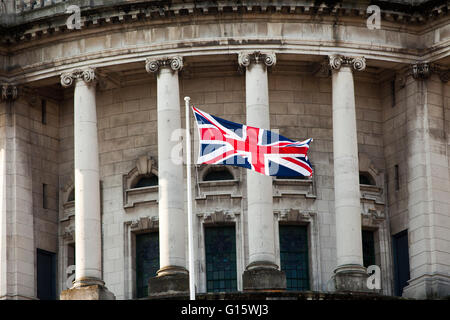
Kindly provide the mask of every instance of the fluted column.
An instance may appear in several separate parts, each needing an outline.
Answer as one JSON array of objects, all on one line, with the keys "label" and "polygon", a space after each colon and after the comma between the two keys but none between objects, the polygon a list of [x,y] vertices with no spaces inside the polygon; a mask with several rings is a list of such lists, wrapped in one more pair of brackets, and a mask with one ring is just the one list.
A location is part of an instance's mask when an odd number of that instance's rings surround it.
[{"label": "fluted column", "polygon": [[365,69],[365,61],[364,57],[352,58],[335,55],[329,57],[330,67],[332,71],[332,94],[333,128],[334,178],[335,202],[336,229],[337,265],[335,272],[335,281],[337,290],[364,291],[366,287],[366,281],[367,275],[363,264],[360,199],[358,153],[354,87],[353,70],[361,71]]},{"label": "fluted column", "polygon": [[[72,70],[72,72],[61,75],[61,83],[63,87],[70,87],[75,81],[74,96],[74,147],[75,189],[75,248],[76,263],[74,287],[61,293],[61,299],[113,299],[114,297],[104,286],[102,276],[101,225],[100,206],[98,137],[97,130],[96,99],[96,78],[94,69],[90,68]],[[86,287],[90,287],[94,294],[87,294]]]},{"label": "fluted column", "polygon": [[146,59],[146,71],[157,74],[157,101],[158,155],[159,203],[159,234],[160,256],[160,267],[155,278],[149,279],[149,295],[163,294],[169,292],[186,292],[189,288],[188,277],[186,268],[185,233],[187,218],[184,208],[183,169],[182,163],[178,163],[172,159],[172,150],[180,143],[172,139],[173,133],[181,129],[181,122],[178,72],[183,68],[182,57],[173,57],[157,59]]},{"label": "fluted column", "polygon": [[[272,178],[253,171],[247,170],[247,195],[248,209],[247,214],[248,230],[249,262],[243,275],[243,282],[244,290],[267,289],[286,289],[286,279],[284,273],[279,271],[279,267],[276,263],[275,252],[274,224],[272,190]],[[267,68],[276,64],[276,57],[274,53],[252,52],[240,52],[238,60],[240,67],[246,69],[246,101],[247,125],[270,130],[269,100]]]}]

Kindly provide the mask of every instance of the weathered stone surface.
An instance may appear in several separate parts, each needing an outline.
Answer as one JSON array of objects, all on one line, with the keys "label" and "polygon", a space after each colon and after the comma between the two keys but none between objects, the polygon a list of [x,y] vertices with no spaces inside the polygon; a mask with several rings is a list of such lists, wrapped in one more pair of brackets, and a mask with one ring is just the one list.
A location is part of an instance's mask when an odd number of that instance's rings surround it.
[{"label": "weathered stone surface", "polygon": [[176,274],[172,274],[160,276],[153,277],[149,279],[148,286],[148,293],[150,297],[156,297],[168,295],[179,295],[185,294],[189,292],[189,278],[188,274],[178,273]]},{"label": "weathered stone surface", "polygon": [[246,291],[271,290],[281,290],[281,291],[286,289],[286,276],[284,272],[279,270],[258,268],[259,269],[245,270],[242,276],[243,280],[243,290]]},{"label": "weathered stone surface", "polygon": [[74,288],[65,290],[61,292],[60,299],[63,300],[115,300],[114,294],[109,291],[106,287],[98,285],[94,285],[90,286],[78,287]]}]

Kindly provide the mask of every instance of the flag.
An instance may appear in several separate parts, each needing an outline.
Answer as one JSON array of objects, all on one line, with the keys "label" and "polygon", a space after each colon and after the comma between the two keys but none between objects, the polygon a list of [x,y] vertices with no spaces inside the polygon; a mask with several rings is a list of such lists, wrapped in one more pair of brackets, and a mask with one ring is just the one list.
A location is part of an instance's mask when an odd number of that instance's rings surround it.
[{"label": "flag", "polygon": [[231,165],[243,167],[269,176],[281,176],[285,177],[296,176],[311,176],[313,171],[307,155],[311,139],[300,142],[291,140],[274,132],[267,130],[236,123],[213,116],[194,107],[193,110],[196,120],[200,139],[199,154],[197,164],[206,164]]}]

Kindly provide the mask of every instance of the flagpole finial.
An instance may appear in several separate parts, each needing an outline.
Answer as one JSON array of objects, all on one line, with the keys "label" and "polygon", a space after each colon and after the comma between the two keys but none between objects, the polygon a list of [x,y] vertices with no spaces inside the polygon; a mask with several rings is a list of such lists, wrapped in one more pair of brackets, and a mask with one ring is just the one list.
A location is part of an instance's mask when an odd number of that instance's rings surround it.
[{"label": "flagpole finial", "polygon": [[190,101],[190,97],[189,96],[185,96],[184,98],[185,102],[186,102]]}]

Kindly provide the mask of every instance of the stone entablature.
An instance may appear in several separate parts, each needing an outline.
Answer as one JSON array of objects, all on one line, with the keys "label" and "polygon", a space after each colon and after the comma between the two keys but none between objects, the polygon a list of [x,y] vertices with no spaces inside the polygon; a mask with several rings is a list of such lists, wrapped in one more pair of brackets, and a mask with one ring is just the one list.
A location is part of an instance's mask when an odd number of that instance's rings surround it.
[{"label": "stone entablature", "polygon": [[[172,14],[179,15],[196,12],[207,13],[211,11],[225,12],[230,11],[242,11],[283,12],[294,13],[298,11],[302,11],[306,13],[324,15],[333,13],[334,14],[349,15],[354,14],[362,16],[366,15],[365,8],[366,3],[359,1],[346,1],[328,4],[327,2],[295,1],[282,1],[275,3],[267,1],[251,2],[224,1],[212,2],[208,1],[198,2],[191,1],[191,3],[179,0],[168,3],[155,1],[146,7],[148,13],[154,12],[161,16],[168,16]],[[423,1],[379,1],[378,4],[385,12],[383,17],[390,21],[401,20],[408,22],[420,22],[430,18],[432,16],[440,15],[446,12],[445,1],[435,2],[425,0]],[[64,12],[65,8],[74,3],[69,0],[14,0],[14,10],[16,14],[28,15],[31,19],[34,12],[52,8],[54,12],[59,13],[59,11]],[[103,6],[103,1],[95,0],[93,1],[77,1],[88,10],[93,9]],[[141,5],[146,1],[140,0],[116,0],[112,6],[134,5],[135,6]],[[396,2],[394,6],[391,2]],[[121,14],[125,15],[124,10]]]}]

